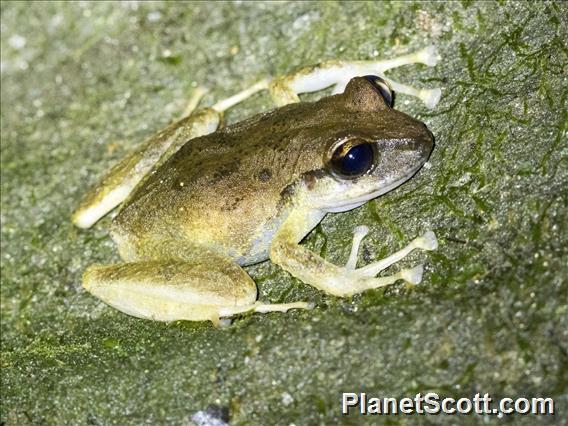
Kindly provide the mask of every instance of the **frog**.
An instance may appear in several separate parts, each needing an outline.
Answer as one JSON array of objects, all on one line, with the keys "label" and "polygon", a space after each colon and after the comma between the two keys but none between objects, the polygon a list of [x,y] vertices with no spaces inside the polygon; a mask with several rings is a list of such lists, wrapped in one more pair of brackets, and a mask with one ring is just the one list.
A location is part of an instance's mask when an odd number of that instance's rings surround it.
[{"label": "frog", "polygon": [[[81,278],[84,289],[107,304],[131,316],[158,321],[210,321],[218,326],[245,312],[265,313],[314,308],[311,302],[267,303],[258,300],[258,287],[244,268],[268,259],[302,282],[340,299],[401,281],[416,285],[422,281],[423,265],[403,269],[392,275],[378,277],[379,273],[407,256],[413,250],[436,250],[438,242],[431,229],[388,257],[357,268],[360,245],[370,229],[365,226],[354,227],[350,255],[344,266],[331,263],[301,243],[326,215],[352,210],[400,186],[417,173],[429,158],[435,139],[424,123],[394,108],[395,92],[417,97],[432,109],[441,97],[441,89],[418,89],[386,78],[385,71],[415,62],[434,67],[440,58],[434,46],[391,59],[354,61],[330,60],[274,78],[265,78],[239,92],[208,107],[198,108],[206,90],[196,89],[182,118],[154,134],[117,164],[85,196],[71,217],[76,226],[86,229],[120,205],[111,223],[110,234],[117,246],[122,263],[89,265]],[[262,91],[267,91],[277,107],[230,125],[223,125],[224,112]],[[332,88],[330,94],[313,101],[301,100],[298,95]]]}]

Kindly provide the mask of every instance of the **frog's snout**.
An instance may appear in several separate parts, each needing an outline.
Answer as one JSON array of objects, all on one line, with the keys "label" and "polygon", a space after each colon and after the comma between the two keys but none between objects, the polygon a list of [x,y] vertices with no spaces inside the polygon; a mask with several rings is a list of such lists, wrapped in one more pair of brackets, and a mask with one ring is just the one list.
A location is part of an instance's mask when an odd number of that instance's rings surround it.
[{"label": "frog's snout", "polygon": [[420,130],[420,132],[415,132],[415,134],[402,140],[404,141],[397,146],[399,154],[406,156],[410,155],[410,157],[415,159],[412,161],[419,161],[423,163],[427,161],[434,147],[434,135],[423,125]]},{"label": "frog's snout", "polygon": [[414,151],[419,155],[423,162],[427,161],[434,147],[434,137],[432,133],[426,126],[424,123],[420,123],[416,130],[418,130],[414,136],[412,137],[412,141],[409,148]]}]

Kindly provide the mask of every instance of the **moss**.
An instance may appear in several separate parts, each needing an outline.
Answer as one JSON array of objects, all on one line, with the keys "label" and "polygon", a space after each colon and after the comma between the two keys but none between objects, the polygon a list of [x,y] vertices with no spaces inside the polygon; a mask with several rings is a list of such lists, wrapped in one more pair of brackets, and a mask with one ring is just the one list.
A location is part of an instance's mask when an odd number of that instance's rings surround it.
[{"label": "moss", "polygon": [[[488,392],[494,397],[543,395],[557,398],[558,421],[565,419],[567,382],[567,189],[567,11],[563,3],[465,2],[330,3],[37,3],[2,2],[1,174],[2,220],[1,356],[2,422],[6,424],[45,423],[136,424],[142,421],[183,424],[196,412],[211,407],[229,414],[233,423],[356,423],[362,419],[340,417],[339,399],[341,391],[361,391],[388,396],[408,396],[429,390],[456,397]],[[108,218],[87,233],[73,228],[68,217],[86,188],[130,148],[177,116],[197,83],[212,88],[206,102],[226,96],[269,74],[277,75],[299,66],[335,57],[360,59],[404,53],[433,42],[440,48],[444,60],[436,67],[413,66],[391,72],[393,79],[420,86],[443,87],[443,98],[436,110],[427,110],[415,100],[400,97],[397,107],[424,120],[437,138],[430,166],[403,187],[354,211],[327,217],[306,240],[306,244],[335,263],[347,259],[353,225],[366,224],[373,230],[363,244],[366,262],[392,252],[426,229],[434,229],[442,242],[437,252],[413,255],[404,265],[426,262],[425,283],[415,287],[399,285],[342,300],[329,297],[300,283],[268,262],[250,268],[264,300],[279,302],[306,299],[319,304],[313,312],[242,316],[227,330],[217,330],[207,323],[176,323],[167,325],[130,318],[99,303],[80,289],[80,274],[88,264],[118,260],[107,234]],[[226,116],[231,123],[270,107],[268,97],[261,94]],[[515,417],[515,423],[532,423],[533,417]],[[453,423],[455,418],[437,417],[436,422]]]}]

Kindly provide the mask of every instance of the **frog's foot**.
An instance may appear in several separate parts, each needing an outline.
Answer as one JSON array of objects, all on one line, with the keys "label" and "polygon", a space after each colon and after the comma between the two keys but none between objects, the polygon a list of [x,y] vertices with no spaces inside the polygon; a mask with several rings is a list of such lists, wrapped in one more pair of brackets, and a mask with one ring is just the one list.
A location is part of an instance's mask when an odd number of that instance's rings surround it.
[{"label": "frog's foot", "polygon": [[304,302],[281,304],[264,304],[256,301],[257,289],[252,279],[238,265],[227,259],[213,255],[207,255],[207,261],[202,260],[190,262],[173,260],[165,261],[149,261],[112,265],[95,265],[88,268],[83,277],[83,285],[85,289],[108,304],[123,312],[136,317],[162,321],[188,320],[195,321],[211,320],[215,324],[221,326],[227,322],[220,319],[246,312],[285,312],[290,309],[309,309],[313,306]]},{"label": "frog's foot", "polygon": [[[416,238],[407,246],[386,258],[357,269],[355,269],[358,251],[362,240],[368,233],[368,228],[365,226],[355,227],[351,253],[348,261],[345,267],[344,277],[339,281],[348,281],[340,284],[344,286],[347,284],[347,294],[352,294],[369,289],[385,286],[393,283],[399,280],[403,280],[412,284],[420,284],[423,273],[423,266],[421,265],[408,269],[403,269],[398,273],[390,276],[378,278],[374,278],[378,273],[407,256],[411,252],[416,249],[429,250],[435,250],[438,245],[435,235],[432,231],[428,231],[420,237]],[[348,284],[355,277],[355,283]]]},{"label": "frog's foot", "polygon": [[255,94],[261,91],[268,89],[269,80],[264,79],[230,97],[220,101],[214,104],[212,108],[220,112],[223,112],[232,107],[245,100]]},{"label": "frog's foot", "polygon": [[[358,76],[373,75],[384,77],[384,72],[390,69],[409,64],[420,63],[434,67],[440,58],[434,46],[428,46],[420,51],[388,60],[372,61],[344,61],[330,60],[314,66],[303,68],[293,73],[272,80],[268,86],[271,95],[274,101],[279,107],[290,103],[299,102],[299,94],[318,91],[334,85],[333,94],[343,93],[348,82],[353,78]],[[440,89],[428,90],[424,89],[420,90],[396,83],[395,91],[416,96],[422,100],[429,108],[433,108],[439,99],[441,93]]]},{"label": "frog's foot", "polygon": [[357,256],[361,241],[368,232],[367,227],[357,227],[354,231],[353,244],[351,253],[345,267],[339,267],[328,262],[294,241],[291,241],[285,232],[276,236],[271,247],[270,256],[273,261],[304,282],[330,294],[342,297],[352,295],[367,290],[381,287],[392,284],[399,280],[403,280],[416,285],[421,282],[423,271],[422,265],[402,270],[396,274],[384,277],[375,277],[378,273],[402,259],[415,249],[432,250],[437,249],[437,241],[434,233],[430,231],[415,239],[405,247],[388,257],[360,268],[355,268]]},{"label": "frog's foot", "polygon": [[384,259],[372,263],[363,267],[354,270],[354,275],[361,277],[374,277],[383,270],[395,263],[401,260],[414,250],[419,249],[429,251],[437,249],[438,243],[435,235],[433,231],[428,231],[421,236],[416,238],[412,241],[407,246]]},{"label": "frog's foot", "polygon": [[305,309],[310,310],[314,308],[314,304],[306,302],[296,302],[281,304],[267,304],[260,302],[256,302],[249,305],[230,307],[219,308],[219,316],[223,318],[234,316],[234,315],[249,312],[266,313],[273,312],[286,312],[292,309]]}]

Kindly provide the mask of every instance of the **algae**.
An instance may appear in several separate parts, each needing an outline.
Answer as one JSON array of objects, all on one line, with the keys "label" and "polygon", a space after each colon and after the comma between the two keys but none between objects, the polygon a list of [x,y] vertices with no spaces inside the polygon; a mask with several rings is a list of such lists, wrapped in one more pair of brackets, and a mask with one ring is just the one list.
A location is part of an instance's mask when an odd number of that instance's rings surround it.
[{"label": "algae", "polygon": [[[361,392],[398,398],[428,391],[456,397],[488,392],[492,397],[545,396],[556,398],[556,416],[537,420],[566,423],[568,378],[567,133],[568,10],[563,3],[483,2],[303,3],[7,2],[1,3],[1,312],[1,424],[188,424],[197,411],[220,413],[233,424],[434,423],[501,423],[496,417],[341,417],[340,392]],[[436,137],[436,147],[428,167],[399,189],[352,212],[328,216],[306,239],[305,244],[337,263],[348,258],[352,226],[366,224],[373,230],[364,243],[364,262],[376,259],[399,248],[426,229],[435,229],[441,244],[436,252],[413,255],[397,267],[426,262],[425,282],[413,288],[401,284],[342,300],[327,296],[295,280],[268,261],[248,269],[260,286],[260,298],[274,302],[310,300],[318,305],[312,312],[240,316],[229,329],[220,330],[207,323],[158,323],[131,318],[100,303],[81,289],[80,276],[87,264],[119,260],[108,235],[108,217],[89,231],[76,230],[68,220],[81,195],[104,171],[139,142],[178,116],[191,92],[198,84],[211,88],[206,103],[228,95],[268,75],[278,75],[297,67],[332,58],[362,59],[405,53],[435,43],[444,58],[437,67],[410,66],[392,71],[392,79],[423,87],[443,87],[443,97],[437,109],[427,110],[417,100],[399,96],[396,107],[425,121]],[[230,123],[271,107],[268,96],[260,94],[226,116]],[[532,425],[534,416],[510,416],[505,420]]]}]

